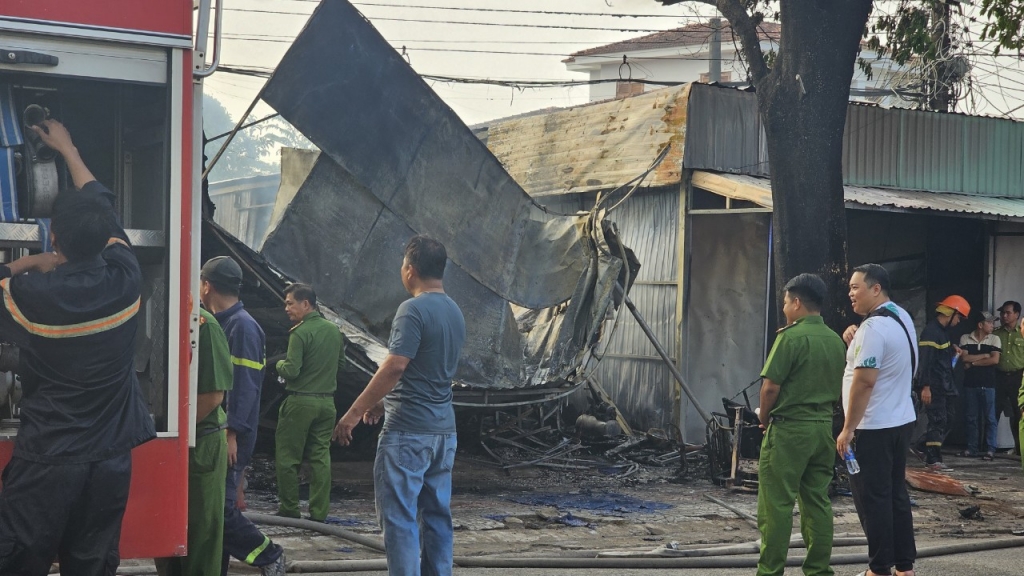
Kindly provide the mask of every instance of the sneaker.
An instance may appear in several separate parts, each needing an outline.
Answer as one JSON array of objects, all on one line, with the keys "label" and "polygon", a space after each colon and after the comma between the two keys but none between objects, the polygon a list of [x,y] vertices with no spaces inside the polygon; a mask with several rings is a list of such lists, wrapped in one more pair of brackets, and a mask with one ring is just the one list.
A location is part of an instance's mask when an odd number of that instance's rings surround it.
[{"label": "sneaker", "polygon": [[284,552],[275,561],[270,564],[260,567],[261,576],[285,576],[286,572],[286,562]]},{"label": "sneaker", "polygon": [[994,459],[994,453],[990,451],[986,453],[982,456],[982,460],[991,461]]},{"label": "sneaker", "polygon": [[964,450],[965,451],[958,452],[957,455],[959,457],[963,457],[972,458],[977,457],[977,453],[972,451]]},{"label": "sneaker", "polygon": [[926,465],[926,468],[932,471],[940,472],[945,471],[950,471],[953,469],[941,462],[937,462],[931,463]]}]

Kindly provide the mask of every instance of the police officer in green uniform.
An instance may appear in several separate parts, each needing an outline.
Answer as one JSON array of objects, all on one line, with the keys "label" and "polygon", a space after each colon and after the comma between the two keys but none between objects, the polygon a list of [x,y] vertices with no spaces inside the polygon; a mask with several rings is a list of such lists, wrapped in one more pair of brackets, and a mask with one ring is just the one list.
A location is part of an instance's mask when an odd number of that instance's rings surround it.
[{"label": "police officer in green uniform", "polygon": [[1014,437],[1014,452],[1019,455],[1022,453],[1020,439],[1016,433],[1021,426],[1021,413],[1017,403],[1024,378],[1024,337],[1021,333],[1021,303],[1014,301],[1006,301],[999,310],[1001,326],[993,332],[1001,341],[1001,353],[997,367],[996,394],[997,415],[1004,415],[1009,418]]},{"label": "police officer in green uniform", "polygon": [[790,281],[785,288],[783,311],[789,324],[780,330],[761,374],[764,379],[760,395],[759,419],[766,432],[761,451],[759,466],[758,522],[762,540],[757,576],[783,575],[793,526],[793,504],[799,502],[801,529],[808,548],[802,571],[809,576],[834,574],[829,565],[833,540],[833,518],[828,490],[833,474],[835,444],[832,435],[832,408],[841,396],[846,349],[839,336],[824,324],[820,311],[827,293],[826,285],[817,275],[801,274]]},{"label": "police officer in green uniform", "polygon": [[200,324],[198,336],[198,396],[196,400],[196,446],[190,450],[188,492],[188,524],[187,557],[156,559],[157,568],[160,576],[221,576],[225,488],[227,469],[226,413],[221,406],[225,392],[231,390],[233,383],[233,371],[226,335],[214,316],[204,309],[200,309]]},{"label": "police officer in green uniform", "polygon": [[299,468],[304,457],[310,462],[311,470],[309,505],[309,518],[322,523],[328,515],[331,478],[329,446],[336,419],[334,399],[339,369],[344,367],[344,338],[337,326],[323,317],[316,309],[316,294],[310,286],[296,283],[289,286],[286,292],[286,313],[294,324],[290,332],[287,357],[276,364],[277,373],[285,380],[287,396],[281,405],[276,433],[276,467],[279,503],[278,515],[299,518]]}]

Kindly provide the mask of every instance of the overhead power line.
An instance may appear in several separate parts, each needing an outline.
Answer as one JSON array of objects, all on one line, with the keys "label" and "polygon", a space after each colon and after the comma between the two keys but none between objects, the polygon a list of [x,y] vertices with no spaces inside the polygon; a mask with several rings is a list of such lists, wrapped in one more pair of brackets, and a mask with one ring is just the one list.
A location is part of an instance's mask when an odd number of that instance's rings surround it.
[{"label": "overhead power line", "polygon": [[[456,53],[525,56],[537,56],[566,58],[571,55],[565,53],[545,52],[533,52],[513,50],[492,50],[457,48],[407,47],[398,45],[397,49],[405,48],[408,53],[423,52]],[[250,38],[239,36],[225,35],[225,40],[236,40],[256,42],[281,43],[291,43],[291,40],[260,38]],[[623,53],[610,53],[606,54],[583,55],[588,58],[605,59],[610,61],[622,59]],[[706,57],[697,57],[682,56],[678,57],[663,57],[658,59],[665,61],[682,59],[696,61],[709,61],[713,59]],[[720,58],[724,62],[732,62],[736,58]]]},{"label": "overhead power line", "polygon": [[[439,24],[523,28],[600,31],[611,32],[646,33],[654,33],[666,31],[663,29],[653,29],[621,28],[613,26],[582,26],[547,24],[500,23],[490,22],[457,21],[424,19],[385,17],[369,16],[370,21],[383,21],[406,22],[424,24]],[[225,8],[225,10],[253,13],[262,13],[282,15],[309,16],[308,14],[297,12],[278,11],[246,8]]]},{"label": "overhead power line", "polygon": [[706,17],[695,15],[649,14],[629,14],[590,12],[566,11],[556,11],[490,8],[433,6],[417,5],[397,5],[363,2],[354,2],[353,5],[358,6],[382,7],[455,11],[487,12],[550,15],[589,16],[624,18],[683,18],[706,19]]},{"label": "overhead power line", "polygon": [[[549,88],[583,86],[626,81],[626,79],[568,80],[536,80],[502,79],[462,77],[426,74],[419,74],[424,80],[449,83],[490,85],[523,89],[532,88]],[[224,65],[218,67],[218,71],[239,75],[266,78],[272,76],[273,70],[264,68],[244,67]],[[666,81],[639,79],[628,80],[638,84],[661,86],[675,86],[685,83],[680,81]]]},{"label": "overhead power line", "polygon": [[[624,13],[612,13],[577,11],[558,11],[514,9],[467,7],[391,4],[368,2],[353,2],[353,6],[380,7],[406,9],[424,9],[448,11],[461,11],[528,14],[549,15],[590,16],[624,18],[680,18],[707,19],[707,17],[694,14],[679,15],[646,13],[642,14]],[[291,0],[302,3],[318,3],[322,0]]]}]

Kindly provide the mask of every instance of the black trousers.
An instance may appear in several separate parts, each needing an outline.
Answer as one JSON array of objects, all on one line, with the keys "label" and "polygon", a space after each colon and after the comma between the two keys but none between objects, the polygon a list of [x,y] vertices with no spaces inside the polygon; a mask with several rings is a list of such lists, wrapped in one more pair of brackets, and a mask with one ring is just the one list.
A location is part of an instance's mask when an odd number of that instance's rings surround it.
[{"label": "black trousers", "polygon": [[925,438],[926,446],[926,462],[930,464],[936,462],[941,462],[942,458],[940,449],[950,431],[950,427],[955,418],[955,411],[958,397],[933,393],[931,403],[925,407],[928,418],[928,424]]},{"label": "black trousers", "polygon": [[868,541],[869,567],[875,574],[889,574],[892,567],[902,572],[912,569],[916,556],[916,549],[910,500],[905,484],[906,454],[914,422],[900,427],[875,430],[858,430],[855,434],[855,454],[861,469],[860,474],[850,475],[850,484],[859,518]]},{"label": "black trousers", "polygon": [[3,487],[0,491],[0,575],[43,576],[47,574],[54,559],[59,559],[61,574],[65,576],[113,576],[119,564],[119,543],[122,521],[128,497],[131,475],[131,454],[127,453],[103,461],[81,464],[43,464],[14,457],[4,470],[2,476]]},{"label": "black trousers", "polygon": [[1020,442],[1018,431],[1021,418],[1020,410],[1018,406],[1018,396],[1024,377],[1024,370],[1009,372],[997,372],[996,401],[997,411],[1007,416],[1011,425],[1011,429],[1017,455],[1021,455]]}]

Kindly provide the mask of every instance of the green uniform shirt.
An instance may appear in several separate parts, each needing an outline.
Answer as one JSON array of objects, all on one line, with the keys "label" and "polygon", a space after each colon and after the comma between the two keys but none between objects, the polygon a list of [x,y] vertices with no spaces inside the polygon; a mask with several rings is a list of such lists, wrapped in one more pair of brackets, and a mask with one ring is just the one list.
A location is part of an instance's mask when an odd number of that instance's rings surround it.
[{"label": "green uniform shirt", "polygon": [[280,376],[286,380],[286,391],[306,393],[333,394],[337,387],[337,376],[339,369],[345,366],[344,347],[344,337],[337,326],[325,318],[318,312],[311,312],[304,317],[302,321],[291,328],[286,359],[278,362],[276,368]]},{"label": "green uniform shirt", "polygon": [[[197,360],[198,364],[198,394],[232,390],[233,382],[233,370],[227,338],[222,328],[214,316],[204,309],[200,308],[200,319]],[[197,431],[217,428],[226,424],[226,412],[219,406],[197,424]]]},{"label": "green uniform shirt", "polygon": [[845,367],[845,347],[839,336],[824,324],[823,319],[817,315],[809,315],[780,330],[761,374],[780,386],[779,397],[770,415],[788,420],[803,421],[831,421],[833,406],[841,396],[843,375]]},{"label": "green uniform shirt", "polygon": [[997,370],[1004,372],[1011,372],[1024,369],[1024,337],[1021,336],[1018,325],[1009,330],[1004,327],[997,328],[993,333],[1000,339],[1001,345],[1001,352]]}]

